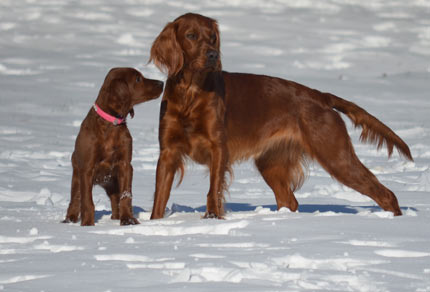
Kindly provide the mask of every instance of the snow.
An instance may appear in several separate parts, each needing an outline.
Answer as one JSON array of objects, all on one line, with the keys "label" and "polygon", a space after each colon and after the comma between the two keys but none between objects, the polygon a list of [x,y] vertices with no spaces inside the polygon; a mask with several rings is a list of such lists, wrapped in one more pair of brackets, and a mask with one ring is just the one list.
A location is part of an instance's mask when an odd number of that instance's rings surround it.
[{"label": "snow", "polygon": [[[0,8],[0,291],[237,291],[430,291],[430,85],[430,0],[395,1],[331,0],[261,0],[181,1],[147,0],[106,1],[28,0],[17,1],[1,0]],[[124,227],[111,219],[110,203],[100,187],[95,187],[96,227],[82,227],[77,224],[62,224],[70,196],[71,167],[70,160],[79,126],[95,99],[104,77],[111,67],[128,66],[138,68],[146,77],[165,80],[165,76],[148,62],[151,43],[167,22],[188,11],[198,12],[218,19],[221,31],[223,68],[228,71],[247,72],[278,76],[335,94],[357,103],[395,130],[410,146],[415,162],[407,162],[395,153],[389,161],[385,150],[377,151],[374,146],[358,143],[359,131],[346,122],[360,160],[398,197],[404,216],[395,217],[379,208],[373,201],[334,181],[316,164],[310,165],[306,182],[296,195],[300,205],[298,213],[283,209],[277,211],[274,196],[251,162],[235,165],[233,179],[227,199],[225,220],[203,219],[209,181],[206,169],[190,162],[182,185],[172,190],[165,219],[150,222],[158,149],[158,115],[160,99],[135,107],[135,119],[128,121],[134,140],[133,164],[134,170],[133,193],[134,211],[141,225]]]}]

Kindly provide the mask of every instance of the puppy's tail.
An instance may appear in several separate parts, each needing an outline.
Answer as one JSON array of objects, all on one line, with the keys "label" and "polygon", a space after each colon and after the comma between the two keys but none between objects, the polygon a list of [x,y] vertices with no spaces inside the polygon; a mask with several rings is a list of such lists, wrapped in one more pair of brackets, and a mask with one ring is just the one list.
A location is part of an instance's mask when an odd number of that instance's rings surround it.
[{"label": "puppy's tail", "polygon": [[356,127],[362,127],[362,132],[360,136],[360,141],[376,144],[378,151],[385,144],[387,148],[389,158],[392,154],[394,145],[400,154],[413,162],[413,158],[407,144],[387,126],[370,114],[367,111],[353,103],[329,93],[323,93],[323,98],[326,104],[348,116]]}]

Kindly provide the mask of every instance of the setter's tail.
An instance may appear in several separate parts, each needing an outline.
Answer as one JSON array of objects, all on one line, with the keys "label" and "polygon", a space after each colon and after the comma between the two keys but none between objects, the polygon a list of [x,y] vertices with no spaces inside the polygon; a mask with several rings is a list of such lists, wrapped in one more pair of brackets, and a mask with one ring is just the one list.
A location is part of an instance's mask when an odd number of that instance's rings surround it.
[{"label": "setter's tail", "polygon": [[323,93],[323,98],[326,103],[333,108],[343,113],[349,117],[356,127],[362,127],[362,132],[359,141],[372,143],[376,144],[378,151],[385,144],[387,148],[389,158],[392,154],[394,146],[396,147],[399,153],[409,160],[413,161],[413,157],[407,144],[387,126],[370,114],[367,111],[353,103],[329,93]]}]

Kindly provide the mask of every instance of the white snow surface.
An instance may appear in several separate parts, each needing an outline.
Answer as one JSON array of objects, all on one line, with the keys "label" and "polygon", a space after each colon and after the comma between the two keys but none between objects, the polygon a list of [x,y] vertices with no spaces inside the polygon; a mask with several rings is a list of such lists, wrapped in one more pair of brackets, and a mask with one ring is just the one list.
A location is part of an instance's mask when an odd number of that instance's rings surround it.
[{"label": "white snow surface", "polygon": [[[225,0],[219,1],[103,0],[0,0],[0,291],[96,291],[105,292],[128,291],[345,291],[430,291],[430,0],[391,1],[387,0]],[[346,122],[358,156],[399,199],[404,216],[396,217],[382,210],[370,199],[333,181],[317,164],[310,164],[307,181],[297,193],[299,212],[277,211],[274,196],[250,162],[234,165],[234,178],[227,199],[225,220],[202,219],[209,184],[206,169],[189,162],[183,184],[171,192],[166,218],[150,222],[158,151],[157,131],[160,99],[137,106],[135,118],[128,123],[134,142],[133,162],[134,170],[133,195],[134,212],[142,224],[135,226],[119,226],[119,222],[110,220],[110,203],[100,187],[95,187],[96,227],[82,227],[78,224],[62,224],[70,197],[71,165],[70,160],[79,126],[95,99],[104,77],[110,68],[122,66],[136,67],[148,78],[166,79],[153,65],[147,63],[152,42],[167,22],[188,11],[205,14],[218,20],[221,32],[223,68],[228,71],[245,72],[271,75],[293,80],[323,91],[328,91],[359,104],[397,132],[410,146],[415,162],[406,162],[396,152],[389,161],[386,152],[358,142],[359,132]]]}]

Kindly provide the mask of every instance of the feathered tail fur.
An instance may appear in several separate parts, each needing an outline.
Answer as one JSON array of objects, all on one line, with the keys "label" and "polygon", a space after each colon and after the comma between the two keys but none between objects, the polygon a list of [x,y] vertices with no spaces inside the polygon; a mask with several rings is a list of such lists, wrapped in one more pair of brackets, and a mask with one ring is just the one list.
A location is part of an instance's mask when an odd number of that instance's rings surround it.
[{"label": "feathered tail fur", "polygon": [[392,155],[394,146],[395,146],[400,154],[413,162],[413,158],[407,144],[396,134],[391,129],[358,105],[329,93],[322,93],[326,103],[333,108],[343,113],[348,116],[356,127],[362,127],[362,132],[360,136],[360,141],[372,143],[376,144],[378,151],[385,144],[387,148],[389,157]]}]

